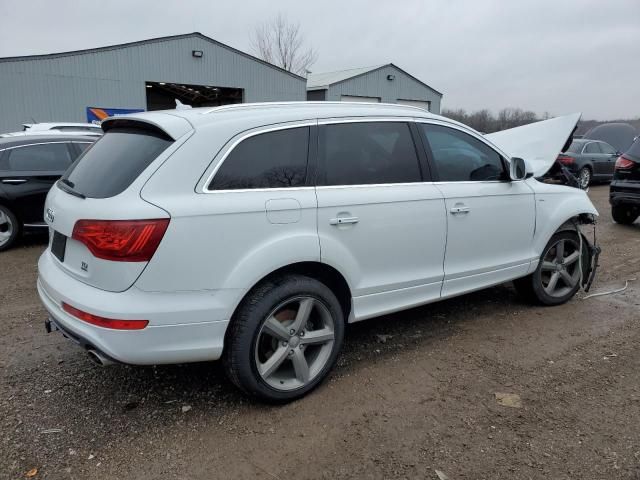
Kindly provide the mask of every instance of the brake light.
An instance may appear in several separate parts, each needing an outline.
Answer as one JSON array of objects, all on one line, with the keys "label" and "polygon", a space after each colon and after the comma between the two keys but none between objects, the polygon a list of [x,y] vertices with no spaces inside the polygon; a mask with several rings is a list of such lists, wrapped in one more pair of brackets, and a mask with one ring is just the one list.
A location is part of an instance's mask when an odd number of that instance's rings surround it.
[{"label": "brake light", "polygon": [[575,163],[575,158],[568,155],[562,154],[561,154],[557,157],[557,161],[563,165],[567,166]]},{"label": "brake light", "polygon": [[73,228],[72,238],[85,244],[94,256],[106,260],[128,262],[143,262],[151,259],[164,235],[169,223],[169,219],[155,219],[151,220],[78,220]]},{"label": "brake light", "polygon": [[634,162],[628,159],[623,156],[620,156],[616,161],[615,166],[615,170],[628,169],[633,168],[634,164]]},{"label": "brake light", "polygon": [[62,304],[63,309],[68,313],[81,320],[87,323],[105,328],[123,330],[140,330],[145,328],[149,324],[148,320],[123,320],[106,318],[88,313],[74,307],[64,302]]}]

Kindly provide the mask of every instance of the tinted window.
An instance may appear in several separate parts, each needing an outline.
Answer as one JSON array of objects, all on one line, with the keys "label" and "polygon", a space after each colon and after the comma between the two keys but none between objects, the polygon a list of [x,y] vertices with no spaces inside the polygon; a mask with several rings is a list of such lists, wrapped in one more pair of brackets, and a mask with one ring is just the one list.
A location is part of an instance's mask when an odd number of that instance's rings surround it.
[{"label": "tinted window", "polygon": [[66,170],[71,164],[72,160],[66,143],[49,143],[15,148],[7,151],[3,161],[5,169],[16,171],[39,171],[62,172]]},{"label": "tinted window", "polygon": [[439,181],[477,181],[500,180],[505,172],[501,156],[490,147],[477,139],[461,131],[446,127],[436,125],[422,124],[421,127],[426,136],[439,177]]},{"label": "tinted window", "polygon": [[78,142],[74,142],[74,146],[75,144],[78,148],[80,152],[84,152],[88,147],[92,145],[92,143]]},{"label": "tinted window", "polygon": [[602,152],[602,153],[606,154],[613,155],[617,153],[615,149],[613,147],[606,143],[599,143],[600,148]]},{"label": "tinted window", "polygon": [[299,127],[260,134],[247,138],[234,148],[221,165],[209,187],[216,190],[235,189],[278,188],[297,187],[304,186],[306,179],[309,131],[309,127]]},{"label": "tinted window", "polygon": [[637,159],[640,159],[640,135],[627,151],[624,156],[633,157]]},{"label": "tinted window", "polygon": [[594,154],[598,154],[601,153],[600,149],[597,142],[592,142],[588,144],[587,144],[584,150],[584,153]]},{"label": "tinted window", "polygon": [[585,144],[583,141],[573,141],[570,146],[567,150],[568,152],[579,153],[581,152]]},{"label": "tinted window", "polygon": [[408,124],[400,122],[365,122],[363,123],[344,123],[325,126],[320,141],[320,169],[318,185],[352,185],[421,182],[421,174],[416,151]]},{"label": "tinted window", "polygon": [[79,157],[64,177],[72,183],[75,190],[91,198],[105,198],[117,195],[125,190],[155,158],[167,148],[172,142],[169,138],[161,134],[145,130],[128,128],[114,129],[110,130]]}]

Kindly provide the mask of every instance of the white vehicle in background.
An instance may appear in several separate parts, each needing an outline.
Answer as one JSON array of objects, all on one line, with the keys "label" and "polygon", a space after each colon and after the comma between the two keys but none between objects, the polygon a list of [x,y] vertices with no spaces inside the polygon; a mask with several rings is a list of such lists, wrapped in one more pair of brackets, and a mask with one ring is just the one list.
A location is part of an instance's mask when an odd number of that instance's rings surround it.
[{"label": "white vehicle in background", "polygon": [[103,131],[99,125],[88,123],[58,122],[48,122],[46,123],[36,123],[28,124],[30,123],[23,124],[23,131],[28,132],[32,134],[36,132],[45,131],[49,133],[52,131],[58,131],[67,133],[72,132],[81,132],[84,134],[93,134],[102,135]]},{"label": "white vehicle in background", "polygon": [[592,223],[597,212],[583,190],[541,183],[534,179],[552,165],[580,115],[564,117],[486,137],[461,124],[417,108],[395,105],[318,102],[319,103],[247,104],[213,108],[140,113],[103,121],[104,134],[49,192],[44,213],[51,232],[50,246],[39,259],[38,293],[50,316],[45,324],[81,344],[98,363],[159,364],[223,359],[229,378],[246,393],[267,401],[282,402],[299,398],[318,385],[333,367],[343,342],[345,324],[429,303],[513,280],[526,297],[547,306],[567,302],[592,275],[597,251],[579,231],[579,224]]},{"label": "white vehicle in background", "polygon": [[0,138],[29,136],[34,135],[54,135],[58,134],[65,135],[88,135],[101,136],[103,133],[102,128],[98,125],[87,123],[38,123],[34,124],[23,124],[23,131],[15,132],[11,132],[0,134]]}]

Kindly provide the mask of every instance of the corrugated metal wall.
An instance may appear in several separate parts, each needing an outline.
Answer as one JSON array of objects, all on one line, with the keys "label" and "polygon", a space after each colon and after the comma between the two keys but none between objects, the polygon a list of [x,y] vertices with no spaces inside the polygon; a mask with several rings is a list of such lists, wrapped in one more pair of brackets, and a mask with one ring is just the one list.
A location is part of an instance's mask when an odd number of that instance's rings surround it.
[{"label": "corrugated metal wall", "polygon": [[[214,43],[196,34],[187,37],[171,38],[125,47],[67,56],[0,61],[0,132],[21,130],[21,124],[29,122],[61,121],[86,122],[86,107],[125,108],[146,108],[146,94],[145,81],[182,83],[244,89],[244,102],[267,101],[306,100],[306,81],[300,79]],[[194,58],[191,50],[203,50],[203,58]]]},{"label": "corrugated metal wall", "polygon": [[[331,101],[340,101],[342,95],[349,95],[381,98],[381,102],[390,103],[397,103],[397,99],[427,101],[431,102],[430,112],[440,114],[441,95],[434,90],[422,84],[400,70],[391,66],[387,66],[380,69],[331,86],[328,90],[326,100]],[[395,79],[391,81],[387,80],[387,75],[395,75]]]}]

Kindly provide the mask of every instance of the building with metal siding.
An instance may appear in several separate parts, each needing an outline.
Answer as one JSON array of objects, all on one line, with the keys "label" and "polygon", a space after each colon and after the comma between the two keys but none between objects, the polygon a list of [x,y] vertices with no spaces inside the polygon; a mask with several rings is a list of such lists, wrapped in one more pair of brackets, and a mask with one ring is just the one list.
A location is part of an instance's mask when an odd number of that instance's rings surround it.
[{"label": "building with metal siding", "polygon": [[175,105],[174,98],[179,98],[183,103],[204,106],[243,102],[306,100],[306,84],[305,79],[196,32],[190,34],[158,38],[118,45],[71,52],[0,59],[0,132],[20,130],[22,123],[56,121],[87,122],[87,107],[114,109],[148,109],[171,108]]},{"label": "building with metal siding", "polygon": [[307,81],[307,100],[343,101],[363,101],[406,104],[424,108],[434,113],[440,113],[440,107],[443,94],[391,63],[390,64],[332,72],[309,74]]}]

